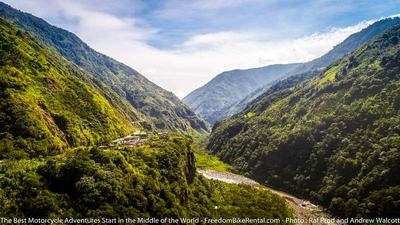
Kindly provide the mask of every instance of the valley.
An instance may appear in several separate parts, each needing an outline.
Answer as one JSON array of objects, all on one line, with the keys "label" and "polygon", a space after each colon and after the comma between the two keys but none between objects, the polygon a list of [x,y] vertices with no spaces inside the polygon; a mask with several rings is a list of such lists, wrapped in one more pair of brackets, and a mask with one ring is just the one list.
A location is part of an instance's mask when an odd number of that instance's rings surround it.
[{"label": "valley", "polygon": [[[293,210],[293,218],[292,222],[295,224],[318,225],[342,225],[338,220],[332,219],[331,215],[322,207],[313,204],[307,200],[301,199],[287,193],[271,188],[245,176],[237,174],[232,172],[232,168],[222,162],[217,158],[213,158],[207,152],[195,150],[197,173],[208,179],[220,181],[227,183],[239,185],[250,186],[275,194],[285,200],[287,205]],[[205,158],[204,154],[212,158],[213,163],[198,162],[199,158]],[[194,145],[199,145],[197,140]],[[227,169],[220,169],[225,168]]]},{"label": "valley", "polygon": [[[182,78],[182,68],[190,68],[194,73],[183,74],[194,82],[204,66],[216,66],[202,61],[191,61],[192,53],[211,45],[213,50],[228,42],[230,48],[238,43],[241,47],[234,50],[238,63],[252,57],[241,44],[255,35],[239,35],[229,32],[193,36],[179,45],[170,43],[171,50],[153,44],[167,34],[156,29],[144,34],[125,33],[131,26],[144,25],[129,18],[111,20],[107,23],[90,27],[124,29],[106,48],[128,37],[130,47],[115,55],[136,62],[148,62],[137,70],[95,50],[74,33],[55,26],[40,18],[0,2],[0,221],[43,223],[78,221],[112,224],[117,223],[214,224],[220,223],[322,225],[367,224],[382,221],[398,221],[400,211],[400,17],[394,16],[366,21],[340,31],[333,29],[321,36],[317,31],[307,38],[294,40],[307,43],[316,38],[321,42],[334,33],[339,42],[313,59],[283,64],[272,64],[246,69],[220,70],[209,82],[180,99],[172,92],[153,82],[139,71],[147,71],[148,64],[155,67],[148,74],[169,81]],[[285,39],[269,45],[274,48],[290,45],[292,50],[285,51],[285,57],[307,54]],[[110,18],[99,12],[76,18],[67,13],[63,14],[72,24],[87,17]],[[252,41],[251,50],[263,55],[254,44],[265,41],[261,38]],[[137,56],[132,46],[144,52],[137,61],[131,55]],[[181,60],[176,64],[168,59]],[[94,37],[82,36],[87,41]],[[171,65],[176,71],[168,71]]]}]

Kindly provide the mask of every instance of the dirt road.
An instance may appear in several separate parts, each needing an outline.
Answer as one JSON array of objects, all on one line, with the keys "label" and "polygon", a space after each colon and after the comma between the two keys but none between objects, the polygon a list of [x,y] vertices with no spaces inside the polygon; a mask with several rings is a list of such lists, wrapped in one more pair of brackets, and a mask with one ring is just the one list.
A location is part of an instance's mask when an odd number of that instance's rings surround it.
[{"label": "dirt road", "polygon": [[298,223],[296,224],[313,225],[337,225],[330,217],[322,208],[313,204],[308,201],[303,200],[295,197],[289,194],[279,191],[273,189],[263,185],[261,185],[257,182],[249,178],[243,176],[228,172],[208,171],[210,170],[197,169],[197,172],[209,179],[219,180],[227,183],[244,184],[250,185],[268,190],[275,194],[276,194],[285,199],[288,205],[293,209],[295,218]]}]

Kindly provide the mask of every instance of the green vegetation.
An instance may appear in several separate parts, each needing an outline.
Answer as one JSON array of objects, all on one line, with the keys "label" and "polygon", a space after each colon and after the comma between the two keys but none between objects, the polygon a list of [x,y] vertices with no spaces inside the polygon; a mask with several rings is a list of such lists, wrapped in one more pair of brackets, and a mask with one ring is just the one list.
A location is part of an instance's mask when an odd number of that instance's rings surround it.
[{"label": "green vegetation", "polygon": [[217,157],[213,155],[212,155],[207,151],[206,146],[206,145],[208,141],[208,135],[193,135],[192,137],[194,140],[191,147],[192,148],[195,155],[196,161],[196,167],[202,169],[217,171],[231,171],[232,167],[229,165],[223,162]]},{"label": "green vegetation", "polygon": [[43,20],[26,13],[14,9],[0,1],[0,17],[14,24],[19,28],[27,32],[33,37],[50,47],[66,59],[72,62],[86,71],[85,77],[91,77],[101,88],[113,93],[112,103],[122,109],[124,109],[126,114],[130,114],[132,106],[143,115],[138,122],[144,127],[148,129],[161,129],[184,132],[198,132],[202,133],[208,131],[208,126],[204,121],[200,119],[172,93],[161,88],[150,81],[133,69],[105,55],[99,53],[92,49],[75,35],[65,30],[52,26]]},{"label": "green vegetation", "polygon": [[110,101],[116,97],[106,89],[102,89],[83,71],[74,65],[66,61],[49,49],[38,43],[28,35],[14,28],[0,18],[0,94],[1,98],[0,109],[0,158],[25,158],[29,156],[42,156],[59,153],[68,146],[90,145],[114,139],[132,132],[140,126],[134,123],[141,118],[133,107],[128,107],[127,110],[114,106]]},{"label": "green vegetation", "polygon": [[[293,83],[296,79],[300,82],[315,76],[323,69],[361,46],[390,28],[400,24],[400,18],[387,18],[376,22],[361,31],[351,35],[324,55],[311,61],[305,63],[283,64],[270,65],[265,67],[256,68],[241,70],[226,71],[218,75],[205,85],[193,91],[182,100],[199,115],[204,118],[211,124],[234,115],[242,111],[251,102],[266,91],[270,92],[271,86],[275,86],[277,82],[279,87],[284,83]],[[293,80],[293,76],[298,77]]]},{"label": "green vegetation", "polygon": [[194,152],[196,160],[196,164],[197,168],[205,169],[209,170],[218,171],[229,171],[233,168],[231,166],[223,162],[216,156],[212,155],[205,150],[201,149],[195,149]]},{"label": "green vegetation", "polygon": [[[164,133],[157,135],[148,135],[144,145],[133,147],[97,148],[95,144],[110,141],[139,129],[150,129],[153,122],[157,128],[175,129],[189,132],[199,137],[204,130],[201,126],[196,128],[196,118],[189,118],[191,112],[183,108],[175,107],[174,112],[188,121],[174,121],[175,117],[163,108],[162,115],[148,107],[154,117],[165,123],[165,127],[158,127],[156,120],[147,120],[148,117],[120,98],[116,91],[98,79],[35,40],[28,34],[15,28],[10,24],[0,19],[0,162],[0,217],[37,218],[121,218],[154,217],[158,218],[199,217],[217,218],[244,217],[256,218],[261,217],[283,219],[292,215],[283,199],[269,192],[245,186],[229,185],[215,181],[209,181],[196,174],[195,157],[191,138],[180,134]],[[135,87],[142,88],[135,82]],[[165,117],[173,123],[166,122]],[[173,97],[170,102],[176,102]]]},{"label": "green vegetation", "polygon": [[[260,182],[318,202],[333,212],[336,216],[367,217],[399,217],[400,207],[400,166],[400,63],[400,26],[396,26],[360,48],[328,68],[319,76],[298,85],[264,94],[253,102],[240,114],[228,120],[218,123],[214,128],[209,142],[208,149],[219,156],[222,160],[233,165],[235,170],[248,174]],[[243,116],[250,112],[256,115],[250,119]]]},{"label": "green vegetation", "polygon": [[191,147],[191,139],[178,135],[170,134],[159,137],[154,137],[144,146],[116,150],[87,147],[74,148],[60,155],[42,159],[20,160],[8,160],[0,165],[0,171],[3,175],[0,179],[0,216],[11,217],[35,217],[50,218],[59,217],[64,218],[68,217],[79,218],[89,217],[94,218],[155,217],[159,218],[168,217],[205,217],[214,218],[247,217],[254,218],[263,217],[284,219],[292,214],[285,204],[283,199],[266,191],[246,186],[230,185],[215,181],[209,181],[195,174],[194,156]]},{"label": "green vegetation", "polygon": [[232,167],[229,165],[223,162],[217,157],[213,155],[212,155],[208,152],[206,148],[208,140],[208,135],[202,134],[193,134],[192,137],[194,141],[193,141],[192,147],[194,154],[196,158],[196,167],[200,169],[219,171],[223,172],[224,171],[231,171]]},{"label": "green vegetation", "polygon": [[[292,217],[292,210],[286,207],[284,200],[276,195],[266,190],[246,185],[228,184],[222,182],[202,179],[203,185],[211,190],[211,201],[214,206],[212,212],[208,212],[215,218],[267,218],[271,219],[276,218],[280,219],[281,223],[278,224],[285,224],[285,218]],[[205,215],[201,213],[197,215],[199,216]],[[205,205],[206,201],[200,204]]]},{"label": "green vegetation", "polygon": [[[235,170],[251,176],[259,181],[320,203],[338,216],[367,217],[399,217],[400,207],[400,63],[400,26],[395,27],[326,69],[321,68],[369,40],[379,32],[400,21],[392,18],[350,38],[325,56],[305,64],[298,71],[309,71],[278,82],[257,98],[241,113],[228,120],[216,123],[207,148],[218,156],[211,156],[199,142],[181,134],[155,131],[143,144],[133,147],[94,147],[100,143],[105,143],[138,130],[164,129],[189,134],[201,139],[209,127],[172,94],[155,85],[134,70],[90,48],[73,34],[50,25],[44,21],[0,3],[0,31],[0,217],[80,218],[195,217],[223,218],[238,217],[259,217],[284,219],[293,215],[284,200],[268,191],[249,186],[229,184],[208,180],[196,173],[196,167],[219,171]],[[228,98],[209,104],[198,104],[200,110],[214,110],[213,103],[228,111],[232,100],[239,100],[259,85],[272,79],[260,79],[266,72],[254,69],[246,71],[230,71],[237,79],[234,83],[247,80],[245,87],[236,87],[224,74],[216,78],[215,89],[222,90]],[[270,75],[278,71],[280,77],[288,75],[297,64],[270,67]],[[246,89],[237,96],[226,94],[241,88]],[[247,75],[256,71],[254,79],[248,79]],[[210,93],[209,97],[218,97],[221,93]],[[233,167],[221,162],[219,158],[230,163]],[[210,121],[215,122],[216,118],[211,113]]]},{"label": "green vegetation", "polygon": [[251,118],[255,116],[256,114],[252,112],[249,112],[245,114],[244,117],[247,118]]}]

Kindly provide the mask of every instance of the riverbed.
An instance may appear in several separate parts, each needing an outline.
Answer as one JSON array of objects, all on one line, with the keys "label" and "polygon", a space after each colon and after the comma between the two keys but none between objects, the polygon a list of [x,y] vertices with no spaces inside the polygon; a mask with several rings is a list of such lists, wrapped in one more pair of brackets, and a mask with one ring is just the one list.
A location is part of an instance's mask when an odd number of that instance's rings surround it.
[{"label": "riverbed", "polygon": [[313,225],[338,225],[323,208],[312,203],[306,200],[301,199],[287,193],[273,189],[264,185],[262,185],[256,181],[244,176],[228,172],[213,171],[211,170],[197,169],[197,172],[202,175],[208,179],[218,180],[226,183],[241,184],[250,185],[259,188],[265,189],[281,197],[285,200],[289,207],[293,208],[294,216],[294,220],[296,224]]}]

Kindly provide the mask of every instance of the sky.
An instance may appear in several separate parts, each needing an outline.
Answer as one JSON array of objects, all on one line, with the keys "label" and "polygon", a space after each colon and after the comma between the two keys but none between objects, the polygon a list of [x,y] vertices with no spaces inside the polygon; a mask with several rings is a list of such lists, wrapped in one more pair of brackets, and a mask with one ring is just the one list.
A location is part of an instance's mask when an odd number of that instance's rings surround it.
[{"label": "sky", "polygon": [[258,67],[280,63],[306,62],[323,55],[350,35],[362,29],[377,20],[400,13],[400,0],[388,0],[382,1],[368,0],[245,0],[86,0],[2,0],[6,3],[21,10],[42,18],[54,25],[68,30],[74,33],[96,50],[112,57],[130,66],[158,85],[174,93],[181,98],[204,84],[223,71]]}]

